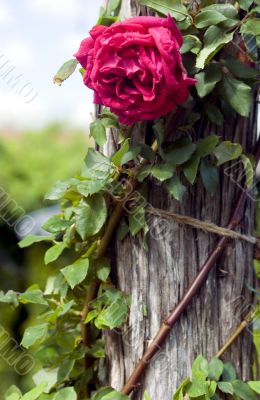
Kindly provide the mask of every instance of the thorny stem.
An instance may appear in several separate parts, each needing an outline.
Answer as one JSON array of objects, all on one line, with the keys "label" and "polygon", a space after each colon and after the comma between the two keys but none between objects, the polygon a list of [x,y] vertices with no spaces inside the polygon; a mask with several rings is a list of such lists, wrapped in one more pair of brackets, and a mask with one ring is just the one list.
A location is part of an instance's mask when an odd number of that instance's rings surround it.
[{"label": "thorny stem", "polygon": [[[161,348],[176,322],[177,322],[192,300],[207,279],[209,273],[222,254],[230,240],[227,236],[220,239],[197,275],[186,293],[178,305],[163,323],[159,331],[147,349],[143,357],[139,362],[123,388],[122,393],[129,395],[135,388],[138,384],[142,375],[148,366],[153,357]],[[245,190],[241,192],[241,193],[233,214],[228,225],[228,229],[234,229],[240,222],[242,220],[245,204],[247,197],[247,191]],[[256,145],[256,152],[255,156],[257,164],[260,158],[260,138]]]}]

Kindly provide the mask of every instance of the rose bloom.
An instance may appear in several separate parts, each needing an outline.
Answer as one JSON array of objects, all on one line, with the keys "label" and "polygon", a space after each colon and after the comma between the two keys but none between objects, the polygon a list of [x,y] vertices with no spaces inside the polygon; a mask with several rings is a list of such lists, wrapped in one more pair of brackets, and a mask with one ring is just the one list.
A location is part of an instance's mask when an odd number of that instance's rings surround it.
[{"label": "rose bloom", "polygon": [[189,78],[183,66],[180,51],[183,42],[181,34],[171,17],[163,18],[148,16],[129,18],[123,22],[115,23],[108,27],[100,25],[93,28],[90,32],[90,37],[83,40],[75,57],[86,71],[84,78],[85,85],[94,90],[94,102],[108,107],[118,116],[121,123],[129,125],[141,120],[153,120],[162,116],[175,109],[177,105],[184,103],[187,99],[189,94],[189,86],[196,83],[195,79]]}]

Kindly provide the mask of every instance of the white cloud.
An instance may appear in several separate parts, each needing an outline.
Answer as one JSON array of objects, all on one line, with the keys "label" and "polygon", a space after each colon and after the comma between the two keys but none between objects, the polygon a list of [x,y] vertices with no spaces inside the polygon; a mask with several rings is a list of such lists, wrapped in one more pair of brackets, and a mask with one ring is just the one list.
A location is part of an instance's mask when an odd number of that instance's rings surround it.
[{"label": "white cloud", "polygon": [[82,11],[82,6],[81,8],[80,0],[27,0],[28,6],[31,9],[33,9],[50,17],[59,18],[64,18],[68,17],[72,19],[80,15]]},{"label": "white cloud", "polygon": [[80,20],[84,19],[87,23],[94,24],[98,16],[100,6],[103,4],[105,0],[94,0],[96,1],[88,0],[27,0],[27,6],[30,11],[34,11],[53,19],[57,19],[59,21],[66,19],[70,21]]},{"label": "white cloud", "polygon": [[[9,38],[7,42],[2,42],[1,45],[0,52],[1,50],[1,55],[4,55],[5,59],[8,59],[10,65],[12,65],[16,67],[17,68],[21,68],[30,67],[34,61],[33,52],[31,48],[23,41],[19,39],[15,38]],[[21,72],[23,71],[18,71]]]},{"label": "white cloud", "polygon": [[12,13],[10,9],[6,4],[1,1],[0,4],[0,24],[1,28],[10,25],[13,21],[13,17]]}]

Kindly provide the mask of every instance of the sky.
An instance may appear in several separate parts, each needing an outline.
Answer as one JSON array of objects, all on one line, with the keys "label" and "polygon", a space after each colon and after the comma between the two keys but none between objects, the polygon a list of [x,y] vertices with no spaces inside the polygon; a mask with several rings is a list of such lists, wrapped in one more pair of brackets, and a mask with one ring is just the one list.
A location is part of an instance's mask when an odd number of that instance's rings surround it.
[{"label": "sky", "polygon": [[96,22],[103,0],[0,0],[0,128],[20,129],[41,127],[54,121],[61,121],[76,127],[85,127],[90,120],[93,107],[92,92],[83,85],[80,73],[77,71],[60,87],[53,84],[53,77],[61,65],[66,61],[73,58],[73,54],[77,51],[82,39],[88,36],[88,32]]}]

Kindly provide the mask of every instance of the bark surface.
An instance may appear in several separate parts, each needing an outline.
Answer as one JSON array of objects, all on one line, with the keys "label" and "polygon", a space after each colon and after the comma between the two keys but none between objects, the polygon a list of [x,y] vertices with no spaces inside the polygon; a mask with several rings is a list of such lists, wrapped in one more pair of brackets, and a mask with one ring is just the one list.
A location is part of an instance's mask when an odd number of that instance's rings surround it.
[{"label": "bark surface", "polygon": [[[108,371],[108,383],[116,389],[120,390],[133,370],[136,363],[141,357],[163,321],[180,300],[216,243],[216,236],[171,222],[161,222],[158,217],[148,216],[153,234],[149,233],[147,238],[148,252],[144,249],[141,235],[134,238],[128,236],[123,242],[115,242],[111,250],[113,265],[113,278],[118,287],[132,297],[132,302],[129,320],[121,332],[109,332],[105,333]],[[207,281],[173,329],[166,343],[148,367],[139,386],[132,395],[133,400],[142,400],[145,388],[153,400],[170,400],[176,388],[191,371],[191,364],[198,354],[202,354],[209,359],[217,352],[250,309],[254,303],[254,296],[250,290],[255,284],[255,277],[253,267],[253,246],[244,242],[231,240],[220,261],[211,272]],[[240,172],[234,166],[232,170],[232,179],[222,167],[219,188],[216,194],[212,197],[207,194],[199,182],[188,190],[181,204],[170,197],[164,187],[150,180],[148,187],[148,202],[155,207],[212,222],[221,226],[226,226],[230,218],[240,190],[239,185],[236,181]],[[252,153],[256,134],[256,108],[250,119],[238,118],[228,118],[222,130],[217,130],[209,124],[202,122],[196,133],[197,137],[203,137],[215,133],[233,141],[242,143],[245,151]],[[250,379],[254,355],[251,327],[248,328],[237,340],[223,358],[234,363],[241,379]],[[255,201],[248,196],[244,218],[239,230],[243,233],[253,234]],[[123,17],[140,12],[135,2],[123,0]],[[106,152],[111,153],[115,143],[110,137]],[[161,232],[163,226],[167,226],[166,235]]]}]

